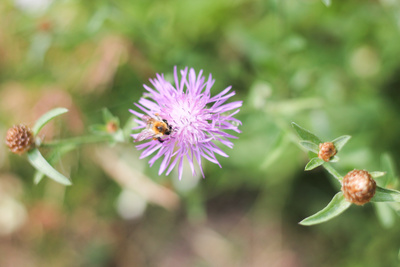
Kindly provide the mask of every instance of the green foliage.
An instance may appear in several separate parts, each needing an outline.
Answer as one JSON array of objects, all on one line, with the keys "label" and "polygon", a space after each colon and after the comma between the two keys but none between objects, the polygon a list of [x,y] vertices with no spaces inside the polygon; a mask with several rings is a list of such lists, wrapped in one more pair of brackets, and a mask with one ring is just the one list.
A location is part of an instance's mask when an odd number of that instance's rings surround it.
[{"label": "green foliage", "polygon": [[[69,114],[38,133],[46,146],[40,146],[39,150],[50,164],[70,176],[74,186],[68,188],[65,194],[51,181],[44,179],[36,186],[28,186],[35,169],[25,165],[25,157],[9,156],[4,150],[0,154],[1,182],[10,172],[20,181],[28,181],[24,187],[22,204],[26,206],[30,217],[22,232],[4,239],[4,249],[10,248],[14,253],[0,259],[0,266],[12,265],[11,259],[17,256],[21,266],[77,266],[91,263],[97,266],[123,265],[156,266],[168,264],[174,257],[191,266],[218,264],[205,262],[195,238],[210,236],[195,231],[199,225],[210,227],[214,237],[223,236],[222,244],[230,244],[239,251],[232,258],[247,266],[258,259],[257,250],[284,256],[287,251],[300,260],[299,266],[398,266],[399,209],[396,202],[374,203],[352,208],[337,219],[310,229],[298,226],[297,222],[325,205],[339,189],[342,175],[355,168],[381,171],[387,174],[375,180],[381,188],[399,189],[399,178],[393,170],[398,168],[400,153],[400,117],[399,68],[400,40],[398,18],[400,7],[398,1],[278,1],[274,0],[168,1],[82,1],[44,1],[52,4],[36,12],[16,3],[35,3],[39,1],[0,1],[0,132],[4,134],[9,126],[20,122],[33,123],[38,115],[57,106],[68,107]],[[230,84],[236,92],[235,100],[245,100],[239,117],[243,125],[233,148],[226,151],[230,157],[221,159],[223,168],[203,161],[206,179],[199,181],[194,190],[200,195],[196,205],[189,205],[181,198],[182,206],[195,213],[203,204],[204,222],[187,226],[186,210],[166,211],[154,204],[149,205],[145,215],[133,221],[123,221],[113,209],[120,190],[112,175],[97,160],[99,143],[112,144],[116,157],[127,161],[136,172],[129,178],[144,177],[149,181],[173,190],[171,183],[172,176],[157,176],[158,161],[149,169],[146,160],[140,160],[130,135],[135,124],[128,111],[143,93],[142,83],[150,86],[148,79],[162,72],[173,81],[172,69],[175,65],[179,67],[189,66],[211,73],[216,80],[211,93],[217,93]],[[307,155],[298,149],[298,140],[290,126],[292,120],[324,140],[331,140],[345,133],[354,137],[339,152],[340,162],[320,162],[315,152],[309,151],[309,159],[323,164],[309,172],[303,172]],[[108,107],[114,116],[120,118],[124,141],[105,133],[102,107]],[[68,146],[50,146],[50,141],[79,135],[91,134],[81,150],[82,140],[72,140],[74,152],[64,153]],[[182,243],[193,252],[173,257],[163,249],[168,246],[174,252]],[[44,202],[56,207],[56,212],[33,213],[35,206]],[[371,205],[388,222],[384,229],[370,212]],[[270,244],[278,241],[290,246],[271,252]],[[57,222],[49,227],[39,221],[41,217],[52,218]],[[111,246],[107,254],[103,252],[102,244]],[[94,247],[95,253],[82,253]],[[337,179],[324,179],[327,174]]]},{"label": "green foliage", "polygon": [[298,143],[306,149],[316,154],[318,154],[319,149],[318,145],[310,141],[306,140],[302,140]]},{"label": "green foliage", "polygon": [[[318,152],[318,148],[317,144],[322,142],[319,138],[309,131],[301,127],[295,123],[291,124],[301,139],[299,142],[302,147],[312,152],[310,161],[307,164],[305,168],[306,171],[312,170],[321,165],[341,183],[342,177],[331,164],[327,163],[322,159],[314,156]],[[313,225],[329,221],[330,220],[343,212],[352,204],[346,200],[342,192],[338,192],[331,201],[324,209],[309,217],[308,217],[300,222],[301,225]],[[372,202],[400,202],[400,192],[396,190],[388,189],[377,186],[375,194],[371,201]],[[334,139],[332,142],[337,152],[341,150],[348,141],[350,140],[351,136],[346,135]],[[368,173],[375,179],[384,176],[386,172],[377,171]],[[386,168],[390,168],[390,160],[387,156],[383,158],[385,163]],[[339,160],[336,156],[330,160],[332,162]],[[386,224],[389,222],[381,220]]]},{"label": "green foliage", "polygon": [[[72,184],[69,179],[54,169],[43,157],[37,148],[33,149],[28,152],[28,159],[31,164],[39,171],[55,181],[61,184],[66,185],[70,185]],[[39,178],[34,179],[39,181]]]},{"label": "green foliage", "polygon": [[371,200],[373,202],[400,202],[400,192],[396,190],[388,189],[377,186],[375,195],[374,196]]},{"label": "green foliage", "polygon": [[[60,161],[63,155],[76,148],[73,146],[62,146],[58,148],[53,150],[47,158],[46,161],[51,165],[52,165]],[[43,179],[46,174],[44,173],[49,173],[49,171],[45,171],[48,167],[49,166],[46,163],[42,164],[38,162],[39,167],[36,172],[33,179],[35,184],[37,184]],[[56,174],[56,178],[54,180],[58,181],[60,177],[62,181],[66,180],[59,175],[61,174]],[[50,174],[51,173],[55,173],[54,170],[50,170]],[[47,167],[44,167],[42,165],[47,166]],[[28,158],[30,157],[28,154]],[[51,178],[53,177],[48,176]],[[40,155],[39,158],[41,158]],[[42,169],[44,168],[44,171]]]},{"label": "green foliage", "polygon": [[[120,142],[124,142],[127,134],[128,134],[126,129],[124,137],[124,130],[120,129],[119,124],[119,118],[112,115],[110,111],[106,109],[103,109],[103,116],[104,124],[100,125],[93,125],[89,128],[96,136],[86,136],[46,143],[38,142],[37,146],[50,146],[54,147],[47,161],[42,155],[37,147],[28,152],[28,160],[37,170],[34,176],[34,183],[38,184],[45,175],[57,182],[58,182],[64,185],[71,185],[70,180],[54,169],[51,165],[59,161],[63,155],[77,148],[77,146],[87,143],[107,141],[111,144],[114,144]],[[64,108],[57,108],[47,112],[38,119],[32,130],[36,136],[40,130],[49,122],[56,117],[67,112],[68,110]],[[127,123],[129,126],[131,123]]]},{"label": "green foliage", "polygon": [[119,118],[113,115],[107,108],[103,108],[102,112],[103,118],[103,124],[94,124],[89,127],[90,132],[94,133],[95,135],[106,136],[110,136],[110,144],[113,145],[117,143],[126,142],[129,138],[130,129],[125,128],[131,126],[131,120],[127,122],[126,126],[122,130],[120,127],[120,122]]},{"label": "green foliage", "polygon": [[340,151],[349,140],[350,140],[351,136],[347,135],[339,137],[332,141],[332,142],[337,150],[338,151]]},{"label": "green foliage", "polygon": [[377,178],[384,177],[382,176],[386,175],[386,172],[379,171],[375,171],[373,172],[369,172],[369,173],[372,177],[372,178],[376,179]]},{"label": "green foliage", "polygon": [[306,171],[309,171],[314,169],[319,166],[323,164],[324,162],[323,160],[317,157],[312,157],[314,158],[311,158],[309,162],[307,164],[305,168]]},{"label": "green foliage", "polygon": [[[60,173],[54,169],[42,155],[38,149],[34,148],[28,152],[28,161],[37,169],[37,173],[35,175],[34,180],[35,184],[39,183],[42,178],[45,175],[57,182],[64,185],[71,185],[70,180]],[[47,112],[38,119],[32,129],[33,134],[36,136],[43,127],[53,119],[58,116],[69,111],[65,108],[56,108]],[[54,155],[52,158],[54,159]]]},{"label": "green foliage", "polygon": [[36,136],[42,128],[43,127],[49,122],[56,117],[65,113],[69,111],[65,108],[56,108],[47,112],[38,119],[32,129],[34,135]]},{"label": "green foliage", "polygon": [[[326,162],[318,156],[319,144],[324,143],[318,137],[309,131],[292,122],[292,126],[301,139],[299,143],[302,147],[309,151],[310,159],[305,168],[306,172],[312,170],[320,166]],[[350,140],[351,136],[346,135],[337,138],[332,141],[337,153],[339,152],[349,140]],[[335,155],[328,161],[332,162],[336,162],[340,159]],[[338,175],[334,175],[337,179],[342,180]]]},{"label": "green foliage", "polygon": [[292,122],[292,125],[295,130],[299,136],[302,140],[303,144],[305,140],[305,142],[313,144],[318,147],[319,144],[323,142],[316,136],[309,131],[303,128],[296,124],[297,123]]},{"label": "green foliage", "polygon": [[332,219],[340,214],[350,207],[351,203],[346,201],[344,197],[342,192],[338,192],[333,198],[331,202],[323,209],[315,214],[302,220],[299,224],[307,226],[313,225],[325,222]]}]

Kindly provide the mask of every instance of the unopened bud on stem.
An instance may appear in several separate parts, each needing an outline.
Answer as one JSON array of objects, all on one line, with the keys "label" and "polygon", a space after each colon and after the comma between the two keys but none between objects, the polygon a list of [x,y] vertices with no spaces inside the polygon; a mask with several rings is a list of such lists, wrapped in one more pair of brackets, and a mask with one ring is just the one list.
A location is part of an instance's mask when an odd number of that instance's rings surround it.
[{"label": "unopened bud on stem", "polygon": [[118,130],[118,126],[116,122],[112,121],[109,121],[106,125],[106,129],[108,133],[114,133]]},{"label": "unopened bud on stem", "polygon": [[336,155],[337,152],[335,147],[333,143],[331,142],[324,142],[326,143],[321,143],[319,144],[319,148],[318,157],[320,158],[326,162],[330,161],[331,158]]},{"label": "unopened bud on stem", "polygon": [[375,193],[376,189],[376,183],[368,172],[363,170],[353,170],[346,175],[343,179],[342,184],[342,189],[344,196],[346,200],[357,205],[363,205],[367,203],[371,200]]}]

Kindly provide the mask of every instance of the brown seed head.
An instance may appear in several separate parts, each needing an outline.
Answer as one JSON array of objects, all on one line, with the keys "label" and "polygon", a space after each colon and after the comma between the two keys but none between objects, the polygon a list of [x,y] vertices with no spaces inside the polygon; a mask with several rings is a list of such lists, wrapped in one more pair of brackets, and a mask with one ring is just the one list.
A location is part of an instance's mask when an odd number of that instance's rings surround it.
[{"label": "brown seed head", "polygon": [[34,143],[34,137],[32,132],[30,128],[24,125],[20,124],[21,125],[15,125],[7,131],[6,138],[6,144],[12,152],[17,154],[21,154],[27,151],[33,147]]},{"label": "brown seed head", "polygon": [[367,171],[361,170],[353,170],[346,175],[343,179],[342,184],[342,189],[344,196],[346,200],[357,205],[363,205],[371,200],[375,193],[376,189],[376,182],[372,178],[372,177]]},{"label": "brown seed head", "polygon": [[321,143],[319,144],[319,148],[318,157],[327,162],[334,156],[335,156],[337,152],[335,147],[333,143],[331,142],[324,142],[326,143]]}]

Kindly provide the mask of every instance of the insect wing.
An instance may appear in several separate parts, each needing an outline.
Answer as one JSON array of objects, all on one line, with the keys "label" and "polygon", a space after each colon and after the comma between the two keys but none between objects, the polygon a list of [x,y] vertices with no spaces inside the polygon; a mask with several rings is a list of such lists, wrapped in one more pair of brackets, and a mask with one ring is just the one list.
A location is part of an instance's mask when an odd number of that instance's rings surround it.
[{"label": "insect wing", "polygon": [[143,115],[142,118],[142,120],[146,122],[147,123],[149,123],[150,120],[155,120],[153,118],[147,115]]},{"label": "insect wing", "polygon": [[149,138],[152,138],[154,136],[154,132],[153,131],[148,129],[144,129],[143,131],[139,133],[137,137],[134,141],[135,142],[139,142]]}]

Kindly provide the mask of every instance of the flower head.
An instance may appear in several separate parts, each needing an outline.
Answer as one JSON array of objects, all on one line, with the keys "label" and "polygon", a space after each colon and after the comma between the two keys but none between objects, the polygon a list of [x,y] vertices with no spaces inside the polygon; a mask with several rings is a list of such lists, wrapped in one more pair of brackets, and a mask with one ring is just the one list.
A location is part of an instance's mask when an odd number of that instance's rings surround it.
[{"label": "flower head", "polygon": [[34,143],[34,138],[33,134],[31,130],[28,126],[21,124],[17,125],[14,125],[12,128],[8,129],[6,136],[6,144],[12,152],[17,154],[21,154],[29,150],[33,147]]},{"label": "flower head", "polygon": [[182,176],[183,158],[187,158],[193,174],[195,176],[194,163],[196,159],[204,178],[204,174],[201,164],[203,158],[221,166],[218,161],[215,154],[227,157],[229,156],[216,145],[216,141],[232,149],[233,143],[228,139],[236,137],[224,131],[231,130],[240,133],[238,126],[241,122],[233,117],[242,105],[242,101],[226,103],[229,98],[236,94],[230,91],[231,85],[212,98],[210,90],[214,83],[210,73],[207,82],[201,69],[197,76],[194,70],[186,68],[180,71],[181,77],[178,76],[177,68],[175,66],[174,73],[175,86],[165,80],[164,75],[157,74],[157,79],[149,79],[154,88],[143,85],[147,91],[136,105],[143,113],[132,110],[129,111],[139,118],[134,120],[140,125],[133,129],[143,129],[142,133],[131,135],[139,140],[145,139],[150,140],[137,146],[138,150],[143,150],[140,159],[155,154],[149,161],[151,167],[157,159],[163,157],[159,171],[161,175],[165,170],[167,176],[177,164],[178,166],[179,180]]},{"label": "flower head", "polygon": [[353,170],[346,175],[343,179],[342,184],[342,189],[344,196],[346,200],[357,205],[363,205],[371,200],[375,193],[376,189],[376,183],[368,172],[364,170]]}]

